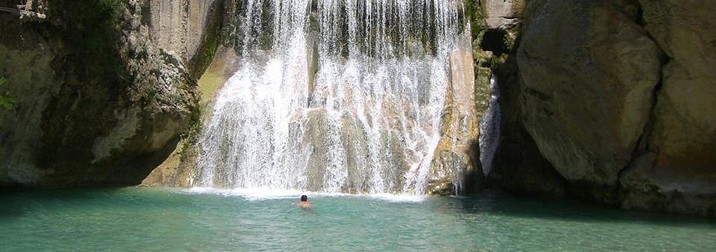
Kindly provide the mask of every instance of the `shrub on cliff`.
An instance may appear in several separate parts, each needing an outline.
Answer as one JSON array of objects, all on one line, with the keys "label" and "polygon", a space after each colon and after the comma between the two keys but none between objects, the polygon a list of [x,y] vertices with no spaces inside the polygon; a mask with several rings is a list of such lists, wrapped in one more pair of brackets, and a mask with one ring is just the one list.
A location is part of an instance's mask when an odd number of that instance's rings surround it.
[{"label": "shrub on cliff", "polygon": [[[0,107],[2,107],[8,110],[12,109],[15,103],[15,98],[10,95],[7,91],[4,93],[0,93]],[[0,77],[0,87],[4,85],[8,81],[2,77]]]}]

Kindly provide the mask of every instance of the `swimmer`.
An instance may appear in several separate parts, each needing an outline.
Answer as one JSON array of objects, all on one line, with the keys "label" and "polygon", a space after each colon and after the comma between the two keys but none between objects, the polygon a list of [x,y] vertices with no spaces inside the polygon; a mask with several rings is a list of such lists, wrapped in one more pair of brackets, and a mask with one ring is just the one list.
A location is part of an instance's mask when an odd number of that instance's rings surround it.
[{"label": "swimmer", "polygon": [[305,209],[306,208],[310,208],[312,203],[308,202],[307,197],[306,195],[302,195],[299,202],[296,204],[300,207]]}]

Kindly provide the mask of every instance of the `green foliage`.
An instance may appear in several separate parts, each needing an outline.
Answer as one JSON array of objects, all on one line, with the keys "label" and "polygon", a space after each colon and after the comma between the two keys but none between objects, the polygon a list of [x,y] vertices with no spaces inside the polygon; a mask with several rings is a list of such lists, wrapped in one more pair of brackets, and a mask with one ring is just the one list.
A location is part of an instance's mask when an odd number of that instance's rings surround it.
[{"label": "green foliage", "polygon": [[471,23],[472,33],[472,39],[475,40],[479,35],[482,31],[486,29],[486,25],[484,20],[484,16],[483,9],[481,5],[481,1],[473,0],[466,0],[465,3],[465,8],[464,10],[466,19]]},{"label": "green foliage", "polygon": [[100,0],[92,3],[89,3],[82,1],[82,5],[79,8],[80,14],[78,21],[87,29],[85,30],[89,35],[87,43],[87,49],[91,52],[98,52],[104,49],[107,41],[114,38],[115,25],[117,24],[123,4],[120,0]]},{"label": "green foliage", "polygon": [[208,31],[209,35],[205,36],[202,46],[199,48],[202,48],[202,52],[194,57],[200,57],[195,59],[194,71],[193,75],[197,78],[199,78],[210,64],[213,60],[217,50],[223,38],[221,30],[221,25],[220,21],[212,19],[212,23],[210,23]]},{"label": "green foliage", "polygon": [[[9,94],[9,92],[5,92],[4,94],[0,94],[0,107],[2,107],[6,109],[7,110],[12,110],[16,102],[16,99]],[[7,83],[6,79],[0,77],[0,87]]]},{"label": "green foliage", "polygon": [[116,48],[120,32],[119,28],[120,20],[125,3],[121,0],[99,0],[87,1],[65,0],[56,0],[48,2],[51,11],[50,18],[60,20],[63,28],[62,34],[68,44],[72,45],[73,53],[80,60],[90,62],[82,62],[83,65],[91,66],[92,71],[104,71],[106,76],[109,72],[114,72],[121,67]]}]

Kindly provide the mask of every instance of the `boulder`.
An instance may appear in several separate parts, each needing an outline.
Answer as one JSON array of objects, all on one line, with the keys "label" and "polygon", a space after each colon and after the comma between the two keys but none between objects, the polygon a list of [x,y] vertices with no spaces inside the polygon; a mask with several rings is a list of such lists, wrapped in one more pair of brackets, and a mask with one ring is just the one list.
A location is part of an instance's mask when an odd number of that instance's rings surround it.
[{"label": "boulder", "polygon": [[627,166],[648,121],[655,89],[660,80],[662,55],[658,46],[649,36],[646,31],[621,10],[605,1],[570,1],[538,0],[528,2],[520,47],[517,52],[517,61],[523,89],[521,98],[522,124],[546,159],[553,165],[557,172],[573,186],[573,193],[602,202],[615,203],[619,172]]},{"label": "boulder", "polygon": [[656,0],[652,1],[640,1],[642,5],[644,22],[649,33],[669,58],[662,71],[662,86],[656,97],[657,101],[652,116],[650,131],[645,140],[643,151],[639,152],[635,161],[625,173],[622,181],[622,208],[633,209],[716,215],[716,113],[712,112],[716,104],[716,72],[712,70],[716,62],[716,22],[712,18],[716,13],[716,5],[695,1]]}]

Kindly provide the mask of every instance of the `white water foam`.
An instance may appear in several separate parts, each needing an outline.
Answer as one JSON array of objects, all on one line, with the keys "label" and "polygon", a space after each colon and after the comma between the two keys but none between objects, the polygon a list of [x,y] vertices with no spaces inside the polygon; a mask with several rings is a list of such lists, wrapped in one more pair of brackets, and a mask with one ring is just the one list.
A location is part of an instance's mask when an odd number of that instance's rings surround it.
[{"label": "white water foam", "polygon": [[267,188],[248,188],[226,189],[221,189],[206,187],[196,187],[179,191],[181,193],[205,195],[219,195],[229,197],[239,197],[251,201],[257,201],[283,199],[298,199],[303,195],[310,195],[311,199],[317,198],[332,197],[366,198],[389,202],[412,202],[416,203],[425,201],[427,197],[422,195],[402,194],[358,194],[336,193],[314,192],[310,192],[294,190],[278,190]]},{"label": "white water foam", "polygon": [[193,180],[194,186],[227,189],[231,192],[243,188],[258,188],[282,191],[309,191],[326,193],[387,194],[421,195],[427,184],[434,152],[441,136],[440,132],[450,76],[449,56],[458,44],[455,40],[470,36],[461,36],[457,23],[462,1],[426,0],[387,1],[383,0],[350,1],[318,0],[314,10],[309,0],[251,0],[244,3],[238,17],[241,21],[237,43],[241,45],[239,69],[227,82],[219,93],[213,113],[200,138],[199,172]]}]

